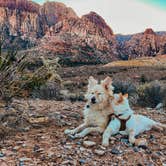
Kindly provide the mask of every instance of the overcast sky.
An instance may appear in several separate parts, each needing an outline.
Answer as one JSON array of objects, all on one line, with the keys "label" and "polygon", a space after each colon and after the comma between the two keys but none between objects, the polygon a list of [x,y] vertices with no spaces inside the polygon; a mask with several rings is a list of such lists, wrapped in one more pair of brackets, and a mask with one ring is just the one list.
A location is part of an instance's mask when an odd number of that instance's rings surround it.
[{"label": "overcast sky", "polygon": [[[105,20],[109,26],[113,29],[114,33],[130,34],[144,31],[145,29],[150,27],[154,29],[156,31],[166,31],[166,0],[55,0],[57,1],[65,3],[67,6],[72,7],[79,16],[81,16],[90,12],[90,11],[94,11],[101,15]],[[46,1],[44,0],[33,0],[41,4]]]}]

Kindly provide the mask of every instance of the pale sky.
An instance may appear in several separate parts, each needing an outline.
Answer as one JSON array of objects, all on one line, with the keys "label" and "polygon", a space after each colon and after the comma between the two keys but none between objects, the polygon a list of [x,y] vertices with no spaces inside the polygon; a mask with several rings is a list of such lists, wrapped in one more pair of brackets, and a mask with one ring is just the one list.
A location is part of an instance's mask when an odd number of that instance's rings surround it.
[{"label": "pale sky", "polygon": [[[78,16],[82,17],[81,16],[90,12],[90,11],[94,11],[96,12],[104,18],[107,23],[112,29],[115,33],[129,34],[141,32],[145,30],[147,28],[151,28],[155,30],[153,31],[166,31],[166,0],[59,0],[57,1],[65,3],[68,7],[72,7],[74,9]],[[33,0],[41,4],[46,1],[44,0]],[[154,4],[157,2],[159,4]]]}]

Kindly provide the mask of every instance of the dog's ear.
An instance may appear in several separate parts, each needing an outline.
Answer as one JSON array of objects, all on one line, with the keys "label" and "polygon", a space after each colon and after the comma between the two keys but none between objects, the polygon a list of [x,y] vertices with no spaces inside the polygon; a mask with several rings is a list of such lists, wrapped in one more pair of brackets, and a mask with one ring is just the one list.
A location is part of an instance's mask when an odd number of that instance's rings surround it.
[{"label": "dog's ear", "polygon": [[127,93],[123,95],[124,98],[128,98],[128,94]]},{"label": "dog's ear", "polygon": [[120,103],[124,102],[123,101],[123,97],[122,93],[119,93],[119,98],[117,102]]},{"label": "dog's ear", "polygon": [[90,76],[88,80],[88,89],[92,88],[94,86],[98,83],[96,79],[93,78],[95,77]]},{"label": "dog's ear", "polygon": [[112,81],[111,77],[106,77],[101,83],[106,90],[109,90],[112,86]]}]

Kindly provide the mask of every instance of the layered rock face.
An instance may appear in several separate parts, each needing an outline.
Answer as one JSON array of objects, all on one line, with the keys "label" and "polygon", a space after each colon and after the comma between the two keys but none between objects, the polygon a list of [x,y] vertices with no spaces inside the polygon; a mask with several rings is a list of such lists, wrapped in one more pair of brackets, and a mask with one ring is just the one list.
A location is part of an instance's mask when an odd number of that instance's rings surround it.
[{"label": "layered rock face", "polygon": [[23,49],[26,49],[35,45],[39,51],[45,51],[50,53],[54,56],[60,56],[62,60],[67,63],[95,63],[107,63],[114,60],[133,58],[143,56],[155,56],[159,54],[166,54],[166,34],[156,34],[152,29],[148,29],[143,33],[137,34],[130,36],[118,36],[114,35],[112,30],[106,23],[103,18],[93,11],[79,18],[73,10],[62,3],[56,2],[47,2],[41,6],[31,1],[25,0],[0,0],[0,30],[7,40],[9,44],[6,47],[16,39],[15,43]]},{"label": "layered rock face", "polygon": [[36,4],[29,1],[23,0],[15,0],[5,1],[1,0],[0,3],[0,22],[1,26],[5,29],[6,34],[12,36],[22,36],[26,35],[29,37],[36,35],[37,32],[38,34],[38,24],[37,26],[38,17],[39,5]]},{"label": "layered rock face", "polygon": [[61,56],[61,58],[67,61],[84,63],[105,63],[109,61],[117,58],[117,43],[113,32],[109,26],[105,22],[103,18],[96,13],[92,12],[79,18],[73,10],[65,5],[61,3],[57,2],[48,2],[40,6],[35,3],[25,0],[14,0],[8,1],[0,0],[0,22],[2,27],[5,32],[6,36],[11,36],[20,37],[23,39],[29,39],[37,44],[41,49],[51,51],[55,55]]},{"label": "layered rock face", "polygon": [[121,53],[122,55],[126,55],[130,58],[133,58],[147,56],[154,56],[164,54],[166,53],[166,35],[164,34],[161,35],[156,33],[150,28],[148,28],[142,33],[137,34],[133,35],[128,39],[130,40],[125,41],[122,43],[123,47],[121,49]]},{"label": "layered rock face", "polygon": [[9,35],[18,36],[23,36],[36,38],[37,37],[42,37],[49,31],[50,27],[55,25],[59,22],[71,17],[77,17],[73,10],[69,8],[67,8],[64,4],[51,2],[45,3],[42,7],[37,4],[30,1],[24,0],[10,0],[9,2],[5,0],[0,0],[0,20],[1,26],[5,27],[6,25],[6,29],[9,31]]},{"label": "layered rock face", "polygon": [[53,51],[55,54],[60,55],[63,59],[74,63],[78,62],[83,63],[105,63],[114,59],[117,59],[117,43],[112,31],[102,18],[97,14],[93,12],[88,13],[90,14],[85,15],[80,18],[76,17],[71,17],[62,21],[60,21],[49,29],[53,30],[52,31],[44,36],[41,41],[42,48]]}]

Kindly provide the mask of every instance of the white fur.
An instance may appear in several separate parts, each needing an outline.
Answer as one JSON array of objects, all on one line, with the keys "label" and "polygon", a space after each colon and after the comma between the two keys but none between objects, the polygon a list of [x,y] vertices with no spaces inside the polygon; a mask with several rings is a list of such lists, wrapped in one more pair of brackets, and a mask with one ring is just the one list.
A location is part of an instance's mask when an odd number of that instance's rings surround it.
[{"label": "white fur", "polygon": [[[96,80],[92,77],[89,78],[88,90],[85,96],[85,97],[87,100],[87,102],[83,112],[84,118],[84,123],[72,130],[67,129],[66,131],[65,129],[65,134],[71,134],[78,138],[83,137],[92,132],[98,132],[103,133],[108,123],[109,118],[109,114],[113,113],[113,111],[110,105],[110,100],[109,102],[110,95],[112,95],[113,94],[111,88],[112,80],[108,77],[100,84],[98,84]],[[91,100],[94,96],[96,100],[96,103],[92,103]],[[110,89],[105,89],[108,87],[110,87]],[[87,105],[89,105],[89,108],[87,108]],[[108,92],[108,93],[106,92],[107,90]]]},{"label": "white fur", "polygon": [[109,140],[110,136],[119,133],[129,135],[129,142],[133,144],[139,144],[139,138],[138,140],[134,137],[137,135],[145,131],[147,131],[151,129],[152,127],[160,129],[163,127],[165,128],[166,126],[163,124],[156,122],[153,120],[149,118],[142,115],[140,115],[134,114],[133,110],[131,109],[129,105],[128,98],[127,98],[123,96],[123,102],[119,103],[116,102],[119,100],[121,94],[116,94],[114,95],[114,99],[112,102],[112,107],[114,111],[114,114],[118,115],[122,114],[122,115],[118,117],[121,119],[126,119],[130,116],[131,116],[130,118],[126,123],[126,130],[124,131],[119,131],[120,127],[120,120],[117,118],[116,118],[110,122],[108,126],[104,132],[103,136],[103,140],[102,144],[105,146],[108,146],[109,144]]}]

